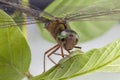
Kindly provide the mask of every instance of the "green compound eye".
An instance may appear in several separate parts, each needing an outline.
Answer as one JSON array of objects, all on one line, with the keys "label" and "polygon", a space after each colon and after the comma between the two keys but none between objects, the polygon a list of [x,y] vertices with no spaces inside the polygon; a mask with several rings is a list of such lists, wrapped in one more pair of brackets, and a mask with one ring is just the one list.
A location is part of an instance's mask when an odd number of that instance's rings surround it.
[{"label": "green compound eye", "polygon": [[68,35],[66,31],[62,31],[58,36],[59,39],[65,39]]}]

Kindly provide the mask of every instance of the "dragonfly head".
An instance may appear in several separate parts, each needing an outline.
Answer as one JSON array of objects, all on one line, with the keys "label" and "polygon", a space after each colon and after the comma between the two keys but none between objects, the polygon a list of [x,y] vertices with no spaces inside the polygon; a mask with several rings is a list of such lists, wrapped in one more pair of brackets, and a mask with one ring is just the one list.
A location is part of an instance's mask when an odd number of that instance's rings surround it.
[{"label": "dragonfly head", "polygon": [[63,30],[59,35],[58,33],[58,37],[57,35],[59,41],[65,49],[66,50],[70,50],[74,48],[78,41],[78,36],[76,32],[72,30]]}]

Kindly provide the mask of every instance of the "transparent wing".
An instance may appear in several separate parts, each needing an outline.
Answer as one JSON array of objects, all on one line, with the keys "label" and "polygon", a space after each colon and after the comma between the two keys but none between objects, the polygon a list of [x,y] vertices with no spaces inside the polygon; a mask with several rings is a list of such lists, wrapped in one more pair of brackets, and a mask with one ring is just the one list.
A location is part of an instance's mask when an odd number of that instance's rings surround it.
[{"label": "transparent wing", "polygon": [[[28,14],[24,14],[22,13],[26,11],[24,11],[23,12],[18,9],[17,7],[9,5],[3,3],[5,1],[7,0],[4,0],[0,0],[0,5],[0,9],[4,10],[6,12],[11,15],[11,16],[15,21],[17,24],[18,25],[21,27],[22,25],[26,25],[35,24],[39,22],[40,24],[40,20],[38,21],[37,21],[33,19],[34,17],[33,18],[29,17],[28,17],[26,21],[25,17],[26,19],[26,15],[30,15]],[[34,8],[35,11],[39,13],[36,13],[41,15],[39,16],[43,16],[43,15],[50,18],[54,18],[52,15],[46,12],[41,11],[40,9],[36,7],[31,4],[29,5],[27,2],[24,2],[20,3],[21,10],[23,7],[24,9],[23,10],[26,8],[26,9],[30,9],[29,6],[32,6],[30,7]],[[0,22],[4,22],[4,21],[8,23],[3,25],[2,23],[2,25],[0,24],[1,29],[3,27],[10,27],[15,25],[16,24],[12,24],[10,20],[9,22],[7,18],[6,19],[0,18]],[[12,3],[14,4],[14,2],[12,2],[11,1],[13,0],[8,0],[8,3],[9,1],[12,5]],[[17,3],[18,3],[20,2],[15,2]],[[2,15],[1,12],[0,15]],[[31,12],[33,11],[32,9]],[[2,3],[1,1],[2,1],[3,1]],[[28,13],[27,11],[26,13]]]},{"label": "transparent wing", "polygon": [[[13,23],[13,21],[9,21],[6,17],[6,19],[1,18],[3,19],[0,18],[0,20],[1,24],[0,22],[0,28],[5,28],[12,27],[16,25],[20,27],[22,27],[24,25],[29,25],[33,24],[40,23],[40,22],[33,19],[21,20],[17,20],[15,21],[19,23],[15,24],[11,24]],[[4,24],[2,23],[7,22]]]},{"label": "transparent wing", "polygon": [[66,15],[65,19],[69,21],[74,21],[83,20],[87,21],[85,20],[89,21],[94,20],[119,20],[120,18],[120,2],[119,4],[120,0],[102,0],[97,2],[96,2],[92,4],[91,5],[80,9],[81,10],[73,11],[73,12]]},{"label": "transparent wing", "polygon": [[[45,16],[49,18],[56,18],[54,16],[44,11],[43,11],[39,8],[31,4],[28,3],[30,2],[25,1],[27,2],[25,2],[18,0],[0,0],[0,9],[2,5],[2,9],[10,8],[16,10],[17,9],[21,11],[22,12],[26,13],[27,15],[31,14],[35,13],[33,14],[37,14],[40,16]],[[28,13],[29,12],[24,11],[25,9],[29,9],[32,11]],[[30,8],[31,7],[33,8]],[[27,11],[28,11],[29,10],[27,10]],[[33,13],[33,11],[34,11],[34,12]],[[39,15],[39,14],[40,14],[41,15]]]},{"label": "transparent wing", "polygon": [[[22,28],[25,24],[26,25],[35,24],[39,22],[40,24],[40,21],[33,20],[35,19],[31,17],[26,17],[22,15],[19,14],[19,12],[15,12],[12,16],[11,14],[11,18],[13,18],[13,19],[16,23],[17,24],[13,24],[13,20],[12,22],[9,18],[6,18],[0,17],[0,28],[3,28],[12,27],[16,25]],[[3,11],[0,11],[0,16],[4,16],[5,15],[1,12]],[[5,24],[2,23],[6,22],[5,23]]]}]

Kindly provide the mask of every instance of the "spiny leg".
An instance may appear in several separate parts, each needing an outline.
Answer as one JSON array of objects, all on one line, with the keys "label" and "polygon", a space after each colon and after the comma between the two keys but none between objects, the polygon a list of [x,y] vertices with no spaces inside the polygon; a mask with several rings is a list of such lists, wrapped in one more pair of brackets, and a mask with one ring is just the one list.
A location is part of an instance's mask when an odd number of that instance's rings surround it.
[{"label": "spiny leg", "polygon": [[63,48],[64,47],[60,46],[61,52],[61,54],[57,53],[53,53],[53,54],[61,56],[64,58],[64,56],[69,56],[65,54],[64,55]]},{"label": "spiny leg", "polygon": [[54,51],[55,52],[61,47],[58,46],[57,48],[48,55],[49,60],[55,64],[55,65],[58,64],[54,62],[50,57],[53,53],[54,55]]},{"label": "spiny leg", "polygon": [[[48,55],[48,59],[49,58],[51,62],[54,62],[53,63],[61,68],[63,68],[63,67],[53,61],[50,57],[53,53],[54,54],[57,55],[62,56],[63,53],[64,56],[68,56],[69,55],[65,55],[63,52],[63,51],[62,52],[61,50],[62,54],[55,53],[60,47],[60,46],[57,48]],[[62,51],[63,49],[63,48],[62,46]]]},{"label": "spiny leg", "polygon": [[46,53],[47,55],[50,51],[59,47],[59,44],[56,45],[48,50],[44,53],[44,58],[43,62],[44,64],[43,63],[44,73],[45,71],[45,59]]}]

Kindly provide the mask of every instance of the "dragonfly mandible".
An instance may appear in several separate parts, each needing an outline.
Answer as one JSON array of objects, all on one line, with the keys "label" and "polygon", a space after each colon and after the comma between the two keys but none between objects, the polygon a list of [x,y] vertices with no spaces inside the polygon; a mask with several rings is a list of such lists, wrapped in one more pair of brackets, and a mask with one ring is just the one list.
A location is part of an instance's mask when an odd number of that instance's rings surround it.
[{"label": "dragonfly mandible", "polygon": [[[51,33],[52,37],[56,40],[57,43],[58,44],[53,47],[45,52],[44,55],[44,72],[45,70],[45,59],[46,55],[48,56],[49,60],[55,64],[58,64],[55,61],[50,58],[51,55],[56,53],[55,52],[59,49],[61,49],[61,54],[57,54],[58,55],[62,56],[64,58],[66,56],[63,51],[64,48],[70,55],[70,50],[74,49],[72,48],[77,48],[81,49],[81,47],[77,46],[76,45],[78,41],[78,36],[76,32],[71,29],[68,23],[70,21],[84,21],[101,20],[119,20],[120,12],[120,4],[118,3],[120,0],[108,0],[102,1],[97,4],[85,7],[86,8],[81,8],[81,9],[76,11],[73,13],[68,14],[64,17],[60,18],[59,17],[55,17],[52,15],[46,12],[39,10],[27,7],[25,7],[20,4],[15,3],[8,0],[0,0],[0,4],[1,3],[4,5],[9,6],[18,10],[28,15],[29,16],[33,17],[37,22],[41,22],[45,24],[45,28]],[[43,15],[48,16],[52,19],[48,19],[43,16],[40,15],[45,14]],[[4,25],[0,25],[1,28]],[[29,24],[29,22],[27,23],[26,21],[26,24]],[[19,21],[18,26],[20,23]],[[8,24],[7,24],[8,26],[10,25]],[[33,23],[35,23],[34,21]]]}]

